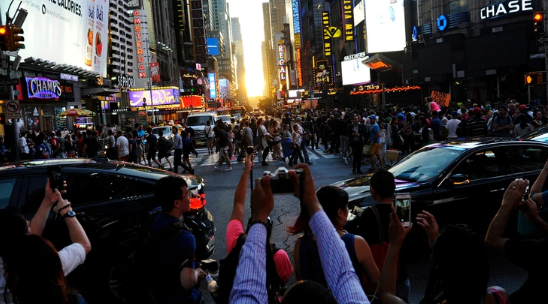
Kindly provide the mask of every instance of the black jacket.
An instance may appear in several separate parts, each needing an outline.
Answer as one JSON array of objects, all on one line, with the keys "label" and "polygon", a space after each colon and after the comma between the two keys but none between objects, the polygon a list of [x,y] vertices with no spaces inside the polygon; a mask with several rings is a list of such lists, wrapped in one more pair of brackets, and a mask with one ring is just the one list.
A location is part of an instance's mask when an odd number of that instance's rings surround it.
[{"label": "black jacket", "polygon": [[365,126],[364,125],[359,123],[358,126],[358,136],[354,136],[355,131],[354,130],[354,124],[352,123],[347,126],[346,130],[346,134],[349,138],[350,145],[358,143],[362,145],[364,144],[366,140],[365,136],[366,132]]}]

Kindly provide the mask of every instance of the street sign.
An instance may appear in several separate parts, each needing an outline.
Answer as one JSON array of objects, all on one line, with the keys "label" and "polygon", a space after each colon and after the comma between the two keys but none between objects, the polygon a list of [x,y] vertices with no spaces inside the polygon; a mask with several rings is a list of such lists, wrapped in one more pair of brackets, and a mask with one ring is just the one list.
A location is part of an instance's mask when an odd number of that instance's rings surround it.
[{"label": "street sign", "polygon": [[19,56],[18,55],[18,51],[4,51],[4,54],[8,56],[15,57]]},{"label": "street sign", "polygon": [[0,86],[3,86],[16,85],[20,82],[19,81],[18,79],[9,79],[5,80],[0,80]]},{"label": "street sign", "polygon": [[536,40],[537,45],[541,45],[546,43],[546,41],[547,41],[545,37],[537,37]]},{"label": "street sign", "polygon": [[7,114],[7,118],[10,119],[19,119],[21,116],[20,112],[20,108],[19,101],[17,100],[8,100],[10,101],[6,101]]}]

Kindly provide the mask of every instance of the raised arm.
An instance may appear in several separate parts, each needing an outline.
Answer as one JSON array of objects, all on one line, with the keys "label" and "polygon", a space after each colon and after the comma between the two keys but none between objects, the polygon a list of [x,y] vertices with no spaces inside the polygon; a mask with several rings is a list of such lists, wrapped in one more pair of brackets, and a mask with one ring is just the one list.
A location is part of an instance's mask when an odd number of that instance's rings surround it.
[{"label": "raised arm", "polygon": [[[58,190],[56,188],[55,190],[51,188],[49,178],[48,178],[46,183],[45,192],[45,196],[39,208],[34,216],[30,222],[30,234],[41,235],[43,231],[47,221],[51,209],[61,195],[61,193],[67,193],[63,190],[57,195]],[[63,188],[66,187],[66,183],[64,181]]]},{"label": "raised arm", "polygon": [[408,233],[411,231],[412,227],[404,228],[401,222],[400,222],[393,207],[390,216],[390,222],[389,231],[390,245],[388,249],[383,268],[380,279],[379,290],[379,299],[382,304],[402,304],[406,302],[395,296],[399,253],[404,240]]},{"label": "raised arm", "polygon": [[517,206],[525,192],[526,188],[529,183],[528,180],[520,180],[516,179],[509,186],[504,195],[501,206],[491,223],[485,239],[487,245],[501,254],[505,254],[505,244],[508,239],[503,237],[505,227],[513,209]]},{"label": "raised arm", "polygon": [[64,216],[72,210],[71,206],[69,201],[63,199],[58,191],[56,191],[58,202],[53,211],[57,213],[60,216],[64,218],[68,228],[70,236],[72,242],[80,244],[85,250],[86,254],[91,251],[91,245],[86,233],[76,217]]},{"label": "raised arm", "polygon": [[232,291],[230,297],[230,303],[268,303],[268,293],[266,287],[266,259],[267,231],[266,224],[274,205],[274,201],[270,184],[270,178],[266,176],[262,179],[256,179],[256,187],[252,192],[252,225],[249,229],[245,244],[242,248]]},{"label": "raised arm", "polygon": [[253,155],[247,155],[245,159],[245,167],[241,176],[235,192],[234,199],[234,204],[230,220],[235,220],[233,219],[239,220],[243,225],[244,221],[245,203],[246,196],[249,177],[251,171],[253,167]]},{"label": "raised arm", "polygon": [[543,187],[545,183],[546,179],[548,175],[548,161],[547,161],[544,166],[544,167],[531,188],[530,193],[531,193],[531,197],[536,203],[540,205],[544,205],[545,203],[543,197]]},{"label": "raised arm", "polygon": [[[328,285],[337,301],[342,304],[347,303],[369,303],[352,265],[350,258],[343,242],[320,205],[315,193],[315,185],[308,165],[299,164],[295,168],[304,170],[303,190],[304,188],[303,201],[303,208],[306,208],[311,217],[309,225],[317,240],[318,248],[323,269]],[[290,175],[295,186],[297,197],[300,197],[300,182],[295,172],[291,171]]]}]

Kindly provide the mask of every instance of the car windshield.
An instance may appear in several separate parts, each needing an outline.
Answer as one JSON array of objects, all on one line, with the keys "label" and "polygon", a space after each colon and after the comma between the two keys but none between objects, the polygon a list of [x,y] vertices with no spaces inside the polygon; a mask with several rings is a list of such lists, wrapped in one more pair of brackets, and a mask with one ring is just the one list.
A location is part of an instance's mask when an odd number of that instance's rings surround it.
[{"label": "car windshield", "polygon": [[393,174],[396,179],[412,182],[418,182],[431,181],[435,179],[453,162],[467,150],[456,147],[445,147],[441,148],[435,146],[422,149],[412,154],[390,169],[388,170]]},{"label": "car windshield", "polygon": [[167,132],[169,132],[169,129],[167,128],[156,128],[152,130],[152,134],[158,135],[160,131],[163,131],[164,135]]},{"label": "car windshield", "polygon": [[210,117],[211,116],[190,116],[192,117],[188,117],[186,123],[189,126],[195,126],[206,125],[206,122],[209,121]]},{"label": "car windshield", "polygon": [[220,116],[219,118],[224,122],[230,122],[230,116]]},{"label": "car windshield", "polygon": [[539,141],[535,138],[538,136],[548,133],[548,126],[543,126],[541,127],[536,129],[529,133],[523,135],[519,137],[522,140],[535,140]]}]

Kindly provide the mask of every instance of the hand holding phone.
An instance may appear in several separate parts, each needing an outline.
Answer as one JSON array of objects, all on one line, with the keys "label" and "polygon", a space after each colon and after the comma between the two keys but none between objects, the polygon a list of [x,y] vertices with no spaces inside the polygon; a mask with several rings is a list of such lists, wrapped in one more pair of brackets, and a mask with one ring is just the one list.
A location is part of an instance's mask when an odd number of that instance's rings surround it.
[{"label": "hand holding phone", "polygon": [[398,216],[404,227],[409,227],[411,223],[411,195],[407,193],[405,194],[401,193],[403,194],[396,194],[394,200],[394,207]]}]

